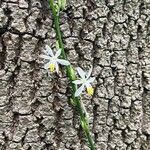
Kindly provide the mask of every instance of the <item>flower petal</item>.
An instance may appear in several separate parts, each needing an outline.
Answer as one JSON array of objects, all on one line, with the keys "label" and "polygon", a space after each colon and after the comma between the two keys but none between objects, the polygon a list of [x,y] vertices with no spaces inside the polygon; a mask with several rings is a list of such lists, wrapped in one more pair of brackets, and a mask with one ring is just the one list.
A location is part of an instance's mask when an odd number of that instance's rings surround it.
[{"label": "flower petal", "polygon": [[50,60],[52,58],[50,56],[44,55],[40,55],[40,57],[46,59]]},{"label": "flower petal", "polygon": [[93,69],[93,68],[92,66],[86,76],[87,79],[90,77]]},{"label": "flower petal", "polygon": [[70,62],[66,60],[61,59],[57,59],[57,62],[62,65],[66,66],[70,65]]},{"label": "flower petal", "polygon": [[57,58],[61,55],[61,49],[58,49],[55,55],[56,59]]},{"label": "flower petal", "polygon": [[54,56],[52,49],[47,45],[45,46],[46,50],[45,49],[46,54],[47,54],[51,56]]},{"label": "flower petal", "polygon": [[84,84],[79,88],[77,89],[75,93],[75,97],[77,97],[83,92],[84,88]]},{"label": "flower petal", "polygon": [[95,79],[95,77],[92,77],[88,79],[87,82],[89,83],[93,83]]},{"label": "flower petal", "polygon": [[83,84],[83,81],[81,80],[76,80],[71,83],[73,83],[77,85],[79,84]]},{"label": "flower petal", "polygon": [[88,82],[85,83],[86,88],[92,87],[90,83]]},{"label": "flower petal", "polygon": [[49,62],[44,65],[44,69],[49,69],[49,64],[50,66],[51,62]]},{"label": "flower petal", "polygon": [[83,68],[77,67],[77,71],[81,78],[84,79],[85,79],[85,77],[86,73],[81,69]]},{"label": "flower petal", "polygon": [[58,63],[55,63],[56,72],[59,73],[59,67]]}]

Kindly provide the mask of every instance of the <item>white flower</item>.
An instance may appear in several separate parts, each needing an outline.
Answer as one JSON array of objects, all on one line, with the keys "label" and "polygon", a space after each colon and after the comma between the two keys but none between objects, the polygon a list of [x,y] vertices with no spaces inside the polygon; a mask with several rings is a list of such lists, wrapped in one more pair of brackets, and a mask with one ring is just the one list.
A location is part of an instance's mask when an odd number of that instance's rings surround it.
[{"label": "white flower", "polygon": [[77,71],[78,73],[81,78],[81,79],[73,81],[73,83],[77,85],[81,84],[81,86],[77,89],[75,93],[75,97],[77,97],[82,93],[85,88],[87,89],[87,93],[90,95],[93,95],[94,91],[94,90],[91,85],[91,83],[93,83],[95,79],[95,77],[90,77],[92,72],[92,68],[90,69],[88,73],[84,72],[79,66],[77,69]]},{"label": "white flower", "polygon": [[47,45],[45,46],[46,50],[44,51],[46,55],[41,55],[41,57],[49,61],[49,62],[44,65],[45,70],[46,69],[50,69],[51,72],[54,72],[56,68],[56,71],[58,74],[59,70],[59,64],[66,66],[71,64],[70,63],[70,62],[66,60],[57,58],[61,55],[61,49],[58,49],[58,50],[54,56],[54,54],[51,48]]}]

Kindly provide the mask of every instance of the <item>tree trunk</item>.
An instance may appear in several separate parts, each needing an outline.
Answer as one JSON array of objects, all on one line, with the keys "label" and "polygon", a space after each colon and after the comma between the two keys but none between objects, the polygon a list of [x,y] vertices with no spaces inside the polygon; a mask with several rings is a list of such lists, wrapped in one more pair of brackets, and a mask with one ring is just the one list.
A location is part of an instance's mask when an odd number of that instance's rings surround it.
[{"label": "tree trunk", "polygon": [[[95,92],[93,97],[89,97],[84,92],[82,99],[88,112],[91,129],[96,146],[98,150],[150,150],[150,4],[149,0],[86,0],[68,0],[68,5],[65,11],[61,13],[61,27],[66,51],[69,59],[74,67],[80,66],[84,69],[88,69],[92,65],[94,69],[92,75],[97,78],[94,84]],[[0,0],[0,83],[0,150],[87,150],[89,149],[85,140],[84,133],[79,125],[78,114],[71,105],[68,98],[70,91],[68,87],[68,81],[66,77],[65,72],[62,67],[60,75],[50,74],[43,68],[44,63],[39,56],[47,44],[55,48],[55,34],[51,12],[48,6],[48,1],[44,0]]]}]

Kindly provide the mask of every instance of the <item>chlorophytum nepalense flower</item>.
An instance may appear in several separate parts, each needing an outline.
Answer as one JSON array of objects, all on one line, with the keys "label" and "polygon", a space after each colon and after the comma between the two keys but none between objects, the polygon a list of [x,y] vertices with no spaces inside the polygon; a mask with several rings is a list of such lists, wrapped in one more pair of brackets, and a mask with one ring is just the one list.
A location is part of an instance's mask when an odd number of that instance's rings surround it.
[{"label": "chlorophytum nepalense flower", "polygon": [[77,71],[80,77],[81,78],[74,81],[73,82],[74,84],[79,85],[81,84],[81,86],[77,89],[75,93],[75,97],[77,97],[81,95],[85,88],[87,89],[87,92],[90,96],[93,95],[94,91],[93,86],[92,88],[91,83],[93,83],[95,79],[95,77],[90,77],[92,72],[92,68],[91,67],[88,73],[87,73],[83,71],[80,67],[77,67]]},{"label": "chlorophytum nepalense flower", "polygon": [[66,66],[70,65],[70,62],[66,60],[62,59],[59,59],[59,57],[61,54],[61,49],[58,49],[55,55],[54,54],[51,48],[47,45],[45,46],[46,50],[44,51],[45,53],[45,55],[41,55],[41,57],[49,61],[44,65],[45,70],[46,69],[50,69],[51,72],[57,71],[55,72],[59,73],[59,64]]}]

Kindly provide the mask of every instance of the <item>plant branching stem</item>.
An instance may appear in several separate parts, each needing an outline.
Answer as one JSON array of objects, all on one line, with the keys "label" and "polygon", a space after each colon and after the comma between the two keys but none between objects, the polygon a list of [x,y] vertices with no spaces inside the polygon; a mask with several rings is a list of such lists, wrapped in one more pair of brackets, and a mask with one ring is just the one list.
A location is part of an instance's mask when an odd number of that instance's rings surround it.
[{"label": "plant branching stem", "polygon": [[[85,134],[89,144],[90,149],[92,150],[96,150],[94,144],[93,140],[91,136],[90,131],[88,119],[84,110],[82,106],[81,101],[79,97],[76,97],[72,96],[72,99],[78,112],[79,113],[81,126]],[[64,50],[64,46],[61,33],[59,20],[59,16],[54,3],[54,0],[49,0],[50,7],[52,11],[54,21],[55,29],[56,34],[59,45],[59,47],[60,47],[62,51],[61,50],[61,55],[63,58],[63,59],[67,60],[67,56]],[[77,87],[76,86],[76,85],[72,83],[72,81],[76,80],[75,72],[72,66],[71,65],[66,67],[67,75],[70,81],[71,81],[72,90],[73,94],[73,96],[75,92]]]}]

